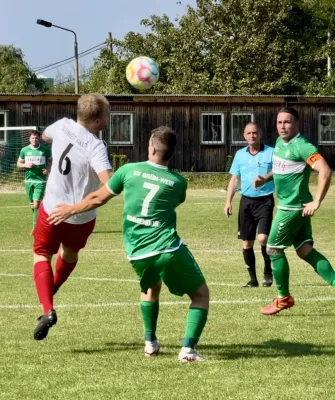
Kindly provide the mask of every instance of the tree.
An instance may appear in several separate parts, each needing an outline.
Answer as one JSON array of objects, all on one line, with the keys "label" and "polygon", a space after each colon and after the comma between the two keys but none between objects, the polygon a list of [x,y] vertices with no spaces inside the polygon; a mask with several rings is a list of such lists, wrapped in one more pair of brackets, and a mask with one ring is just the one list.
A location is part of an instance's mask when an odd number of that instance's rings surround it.
[{"label": "tree", "polygon": [[33,72],[29,68],[27,64],[24,60],[24,56],[21,50],[10,45],[11,46],[0,46],[0,91],[3,92],[39,92],[44,91],[45,85],[43,81],[39,80]]},{"label": "tree", "polygon": [[[325,69],[325,53],[335,51],[335,44],[326,44],[327,29],[322,19],[329,10],[331,0],[295,0],[294,5],[307,8],[308,13],[298,16],[288,15],[288,8],[291,4],[291,0],[198,0],[195,8],[188,6],[184,15],[173,23],[167,16],[153,16],[140,22],[149,32],[145,34],[129,32],[122,41],[112,41],[116,51],[112,54],[106,50],[102,50],[89,74],[88,85],[92,90],[107,93],[131,93],[136,92],[127,82],[125,76],[126,65],[134,57],[144,55],[154,58],[158,62],[160,69],[160,81],[146,93],[238,94],[303,94],[307,91],[318,91],[317,82],[321,79],[323,89],[332,87],[328,80],[324,83]],[[323,3],[323,8],[316,7],[315,3]]]}]

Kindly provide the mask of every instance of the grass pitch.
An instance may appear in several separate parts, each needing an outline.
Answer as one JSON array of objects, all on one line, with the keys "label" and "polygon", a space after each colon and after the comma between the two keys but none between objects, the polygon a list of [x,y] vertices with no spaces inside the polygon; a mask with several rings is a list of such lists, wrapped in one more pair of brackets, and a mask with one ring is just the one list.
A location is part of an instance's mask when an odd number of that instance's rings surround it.
[{"label": "grass pitch", "polygon": [[[114,199],[100,209],[96,227],[87,247],[81,254],[77,269],[55,297],[55,306],[59,318],[57,325],[50,330],[48,338],[41,342],[34,341],[32,337],[36,317],[41,314],[31,275],[32,265],[32,239],[29,235],[32,217],[25,195],[0,195],[1,242],[0,247],[0,399],[39,399],[98,399],[272,399],[334,399],[335,313],[335,292],[289,249],[287,253],[291,264],[291,292],[296,300],[296,307],[272,317],[262,316],[258,311],[276,296],[275,288],[244,289],[239,286],[248,281],[241,250],[241,242],[237,240],[237,225],[238,195],[234,203],[233,216],[228,219],[223,214],[225,195],[219,189],[203,190],[189,190],[187,202],[178,209],[179,234],[184,238],[203,270],[211,290],[211,304],[208,322],[198,347],[199,353],[207,359],[207,363],[179,364],[177,358],[185,326],[185,319],[189,302],[187,298],[178,298],[169,294],[165,287],[162,292],[158,335],[162,345],[161,354],[154,360],[143,357],[143,331],[139,307],[139,288],[136,276],[127,260],[122,246],[121,231],[122,197]],[[315,246],[335,264],[334,234],[335,192],[333,186],[313,221]],[[261,281],[262,264],[261,255],[257,244],[258,277]]]}]

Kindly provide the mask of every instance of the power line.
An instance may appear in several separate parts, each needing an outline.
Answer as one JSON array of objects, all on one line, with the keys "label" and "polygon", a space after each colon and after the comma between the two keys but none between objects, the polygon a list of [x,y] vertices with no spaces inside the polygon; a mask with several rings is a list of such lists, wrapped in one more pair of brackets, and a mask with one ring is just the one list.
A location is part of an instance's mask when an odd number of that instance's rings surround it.
[{"label": "power line", "polygon": [[[75,79],[76,78],[72,78],[64,81],[59,82],[53,86],[57,87],[65,84],[67,84],[73,82]],[[89,76],[89,73],[84,73],[86,74],[82,74],[78,77],[81,78],[85,78]]]},{"label": "power line", "polygon": [[[35,72],[39,71],[43,69],[51,67],[57,65],[66,61],[73,60],[74,58],[74,56],[67,58],[57,62],[40,67],[36,67],[32,68],[32,71]],[[100,46],[107,44],[105,40],[104,42],[94,46],[84,51],[79,53],[78,55],[81,55]]]},{"label": "power line", "polygon": [[[70,61],[65,62],[61,64],[59,64],[50,68],[43,69],[38,71],[38,73],[42,73],[58,68],[70,63],[73,61],[74,57],[70,59]],[[92,50],[91,51],[84,54],[80,53],[82,55],[77,58],[82,58],[105,47],[106,45],[105,43],[104,46],[102,46],[96,49]]]}]

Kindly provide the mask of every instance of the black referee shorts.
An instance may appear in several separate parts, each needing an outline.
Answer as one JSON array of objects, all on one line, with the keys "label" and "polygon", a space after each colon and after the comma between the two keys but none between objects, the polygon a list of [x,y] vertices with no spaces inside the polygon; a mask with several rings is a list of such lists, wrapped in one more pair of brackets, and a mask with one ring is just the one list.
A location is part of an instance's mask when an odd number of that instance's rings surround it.
[{"label": "black referee shorts", "polygon": [[238,238],[242,240],[255,240],[257,234],[255,233],[268,235],[270,231],[273,216],[274,202],[274,198],[272,194],[271,195],[254,198],[243,196],[241,197],[239,209],[238,226],[239,231]]}]

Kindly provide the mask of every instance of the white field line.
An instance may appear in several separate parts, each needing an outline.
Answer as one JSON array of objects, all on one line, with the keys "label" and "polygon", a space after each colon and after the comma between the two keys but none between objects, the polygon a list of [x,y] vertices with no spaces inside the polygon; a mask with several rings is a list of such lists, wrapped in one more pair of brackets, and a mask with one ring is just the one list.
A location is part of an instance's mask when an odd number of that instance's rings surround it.
[{"label": "white field line", "polygon": [[[101,277],[72,277],[71,279],[77,280],[98,281],[123,282],[126,283],[139,283],[139,280],[135,279],[115,278]],[[16,273],[0,273],[0,277],[27,277],[32,278],[32,274]],[[240,284],[231,283],[219,282],[207,282],[208,285],[213,286],[220,286],[235,287],[239,287],[242,285]]]},{"label": "white field line", "polygon": [[[90,308],[113,307],[120,307],[139,306],[139,302],[108,302],[104,303],[96,303],[74,304],[61,304],[57,305],[57,309],[62,308]],[[271,299],[238,299],[234,300],[222,299],[217,300],[211,300],[210,304],[214,305],[221,304],[255,304],[260,303],[265,304],[271,301]],[[36,309],[40,308],[40,305],[22,304],[15,305],[0,305],[0,310],[17,309]],[[335,301],[335,297],[318,297],[316,298],[296,298],[297,301],[302,302],[322,302]],[[189,301],[161,301],[160,305],[168,306],[183,305],[189,305]]]},{"label": "white field line", "polygon": [[[213,253],[242,253],[242,250],[238,250],[232,249],[233,250],[217,249],[195,249],[188,246],[192,252]],[[118,249],[84,249],[80,251],[82,252],[95,253],[124,253],[124,249],[120,248]],[[32,249],[0,249],[0,253],[32,253]],[[318,249],[324,253],[331,254],[335,254],[335,250],[331,250],[321,249],[323,250]],[[285,253],[295,253],[295,251],[293,250],[286,250]],[[259,250],[255,250],[255,253],[261,253],[261,251]]]},{"label": "white field line", "polygon": [[[196,205],[219,205],[223,207],[225,205],[221,202],[189,202],[188,206],[189,205],[191,206]],[[0,209],[26,208],[30,208],[30,205],[12,205],[8,206],[0,206]],[[113,204],[113,206],[123,206],[123,203],[115,203],[117,204]]]}]

